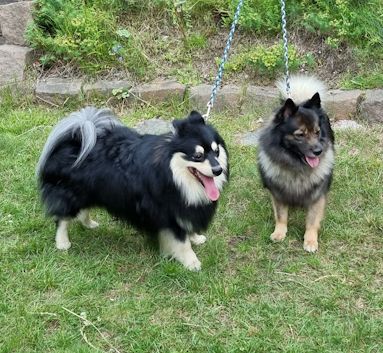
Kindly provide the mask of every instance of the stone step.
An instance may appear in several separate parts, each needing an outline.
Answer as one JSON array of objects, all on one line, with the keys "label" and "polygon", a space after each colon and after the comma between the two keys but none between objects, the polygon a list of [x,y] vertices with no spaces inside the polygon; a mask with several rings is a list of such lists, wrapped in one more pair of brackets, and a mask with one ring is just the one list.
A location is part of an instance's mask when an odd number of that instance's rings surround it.
[{"label": "stone step", "polygon": [[16,2],[5,4],[5,5],[0,3],[0,23],[1,33],[4,40],[8,44],[26,45],[25,32],[29,22],[32,20],[32,13],[33,1],[22,1],[20,2]]},{"label": "stone step", "polygon": [[383,123],[383,89],[375,89],[367,91],[363,94],[361,103],[359,107],[358,106],[359,113],[362,117],[372,122],[376,122]]},{"label": "stone step", "polygon": [[[114,90],[119,90],[123,93],[120,98],[123,97],[129,102],[135,101],[156,104],[174,98],[180,101],[184,99],[187,87],[173,80],[166,80],[143,84],[134,86],[127,81],[100,81],[90,84],[85,84],[79,79],[71,79],[52,78],[38,81],[36,88],[36,94],[42,98],[48,99],[54,97],[59,100],[63,100],[70,96],[81,94],[87,95],[96,93],[102,95],[111,96]],[[322,97],[323,105],[332,120],[351,119],[361,113],[361,109],[366,111],[365,118],[373,122],[383,122],[382,114],[383,90],[373,90],[369,91],[353,90],[349,91],[339,90],[330,90],[326,95]],[[256,111],[264,111],[270,114],[279,106],[279,94],[277,89],[273,87],[244,86],[227,85],[219,89],[213,112],[222,112],[227,111],[233,114],[243,113],[250,114]],[[206,105],[210,98],[212,86],[205,84],[189,88],[188,95],[190,109],[199,110],[203,115],[206,111]]]},{"label": "stone step", "polygon": [[186,90],[186,86],[179,83],[173,80],[167,80],[133,86],[129,81],[119,80],[113,80],[111,81],[103,80],[92,83],[85,83],[80,79],[58,78],[50,78],[37,81],[35,93],[41,98],[46,99],[50,99],[54,98],[55,102],[66,99],[68,97],[78,95],[82,93],[86,95],[96,94],[106,96],[112,96],[114,90],[126,92],[126,100],[133,101],[143,102],[151,104],[156,104],[171,99],[183,100]]},{"label": "stone step", "polygon": [[26,65],[30,64],[33,57],[33,50],[30,48],[21,46],[4,44],[5,45],[0,45],[0,86],[2,86],[20,81],[22,81],[24,77],[24,70]]},{"label": "stone step", "polygon": [[83,84],[83,80],[79,79],[57,78],[54,77],[50,78],[39,80],[37,82],[35,90],[35,94],[39,97],[43,99],[59,101],[64,100],[69,97],[78,96],[81,92]]}]

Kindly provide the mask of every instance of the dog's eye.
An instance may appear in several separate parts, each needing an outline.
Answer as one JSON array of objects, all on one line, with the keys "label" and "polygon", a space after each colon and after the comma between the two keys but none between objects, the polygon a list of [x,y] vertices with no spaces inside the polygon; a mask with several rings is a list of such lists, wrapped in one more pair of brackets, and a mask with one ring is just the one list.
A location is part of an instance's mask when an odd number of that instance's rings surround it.
[{"label": "dog's eye", "polygon": [[320,134],[320,130],[316,130],[318,131],[315,131],[315,133],[318,137]]},{"label": "dog's eye", "polygon": [[201,152],[197,152],[193,155],[193,159],[196,161],[200,161],[203,160],[204,154]]},{"label": "dog's eye", "polygon": [[219,148],[216,149],[218,150],[212,151],[217,155],[215,156],[219,157]]},{"label": "dog's eye", "polygon": [[304,133],[302,132],[295,132],[294,135],[296,138],[300,138],[304,137]]}]

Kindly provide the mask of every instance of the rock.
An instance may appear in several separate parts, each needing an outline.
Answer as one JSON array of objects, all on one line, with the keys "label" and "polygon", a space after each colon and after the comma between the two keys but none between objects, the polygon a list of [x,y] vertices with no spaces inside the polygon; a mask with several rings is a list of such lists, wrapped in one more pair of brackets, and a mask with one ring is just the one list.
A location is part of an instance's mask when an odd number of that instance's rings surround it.
[{"label": "rock", "polygon": [[87,94],[98,94],[106,96],[110,96],[113,94],[113,90],[122,89],[120,90],[128,91],[132,86],[133,85],[129,82],[124,80],[102,80],[92,83],[88,83],[84,84],[83,88],[83,92]]},{"label": "rock", "polygon": [[186,90],[186,86],[177,82],[173,80],[164,80],[146,84],[139,85],[131,89],[132,98],[135,99],[142,100],[149,103],[160,103],[167,100],[174,99],[174,98],[180,101],[184,99],[185,92]]},{"label": "rock", "polygon": [[0,22],[1,32],[7,44],[26,45],[25,34],[26,29],[28,24],[32,19],[32,13],[33,1],[23,1],[21,2],[16,2],[0,6]]},{"label": "rock", "polygon": [[235,112],[239,112],[242,102],[241,98],[243,95],[243,91],[240,86],[230,85],[226,85],[221,88],[218,92],[214,105],[214,111],[219,112],[228,111]]},{"label": "rock", "polygon": [[154,119],[147,120],[138,124],[135,128],[140,134],[151,134],[158,135],[170,132],[172,130],[172,126],[171,122],[163,120],[158,118],[154,118]]},{"label": "rock", "polygon": [[271,87],[267,87],[249,86],[246,90],[243,101],[242,110],[243,113],[250,113],[258,109],[267,110],[271,113],[278,107],[280,103],[279,98],[279,92],[277,88]]},{"label": "rock", "polygon": [[65,98],[78,95],[81,91],[82,83],[82,79],[73,79],[51,78],[42,80],[38,80],[35,91],[36,95],[44,99],[56,98],[57,99],[65,99]]},{"label": "rock", "polygon": [[0,86],[12,83],[23,80],[24,76],[24,70],[25,66],[29,64],[33,57],[33,50],[29,48],[20,46],[10,45],[5,44],[0,46]]},{"label": "rock", "polygon": [[328,92],[326,96],[322,98],[323,102],[323,106],[326,110],[331,120],[338,120],[354,118],[356,116],[358,104],[362,93],[360,90],[347,91],[339,90],[333,90]]},{"label": "rock", "polygon": [[238,144],[244,146],[257,146],[258,144],[259,137],[261,129],[256,131],[247,132],[243,134],[242,134],[237,137]]},{"label": "rock", "polygon": [[336,130],[345,130],[350,129],[354,130],[363,128],[363,126],[353,120],[337,120],[339,121],[335,121],[332,125],[332,128]]},{"label": "rock", "polygon": [[378,122],[383,123],[383,89],[373,89],[375,90],[370,90],[366,92],[360,105],[359,108],[360,115],[365,119],[370,122]]},{"label": "rock", "polygon": [[205,114],[207,109],[207,104],[210,98],[212,87],[214,86],[205,84],[201,84],[194,87],[191,87],[189,93],[189,101],[192,110],[196,110],[200,112],[201,114]]},{"label": "rock", "polygon": [[[226,85],[219,89],[215,100],[213,110],[211,110],[215,112],[232,111],[239,111],[241,103],[242,90],[240,87],[233,85]],[[213,87],[214,86],[203,84],[190,88],[189,100],[192,110],[198,110],[201,114],[205,114],[207,110],[207,104],[210,99]]]}]

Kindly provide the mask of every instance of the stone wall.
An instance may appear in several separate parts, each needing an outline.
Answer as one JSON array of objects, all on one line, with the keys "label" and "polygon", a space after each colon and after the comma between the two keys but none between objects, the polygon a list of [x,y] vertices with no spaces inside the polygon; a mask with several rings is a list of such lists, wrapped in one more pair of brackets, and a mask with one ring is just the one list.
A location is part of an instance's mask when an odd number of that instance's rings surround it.
[{"label": "stone wall", "polygon": [[27,25],[32,19],[32,11],[33,1],[20,1],[0,0],[0,83],[0,87],[9,84],[23,80],[25,67],[29,64],[32,58],[32,50],[26,46],[27,44],[24,36]]},{"label": "stone wall", "polygon": [[[205,84],[192,87],[188,87],[173,80],[161,80],[134,86],[130,81],[98,81],[90,84],[78,79],[49,78],[37,82],[35,92],[37,96],[45,101],[57,104],[64,101],[69,97],[82,95],[86,97],[94,94],[112,97],[114,89],[123,94],[127,102],[140,102],[146,104],[156,104],[173,98],[179,102],[188,100],[191,107],[204,113],[210,97],[212,86]],[[322,98],[323,104],[332,120],[352,119],[359,116],[371,122],[378,122],[383,123],[383,89],[369,90],[347,90],[331,90]],[[269,110],[271,112],[278,106],[279,100],[278,90],[273,87],[244,86],[226,85],[219,89],[214,107],[214,112],[228,111],[234,114],[243,114],[250,113],[257,109]]]}]

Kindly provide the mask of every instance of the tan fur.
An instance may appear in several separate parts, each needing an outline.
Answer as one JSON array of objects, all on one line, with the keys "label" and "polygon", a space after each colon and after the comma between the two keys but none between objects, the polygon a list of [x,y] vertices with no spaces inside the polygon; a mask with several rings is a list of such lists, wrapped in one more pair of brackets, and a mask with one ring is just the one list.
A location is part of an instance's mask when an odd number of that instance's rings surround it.
[{"label": "tan fur", "polygon": [[318,232],[320,228],[320,223],[323,218],[326,204],[326,199],[323,195],[317,202],[313,204],[309,207],[306,219],[306,230],[304,236],[304,249],[309,252],[314,252],[318,250]]},{"label": "tan fur", "polygon": [[[320,228],[320,224],[323,218],[326,204],[326,199],[324,195],[316,202],[309,207],[306,218],[306,230],[304,236],[304,250],[311,252],[316,252],[318,249],[318,232]],[[273,233],[271,234],[270,239],[275,242],[283,241],[285,238],[287,233],[288,215],[288,206],[283,204],[279,202],[272,196],[272,201],[274,213],[275,221],[275,228]]]},{"label": "tan fur", "polygon": [[274,232],[270,235],[271,240],[276,242],[284,240],[286,236],[287,231],[288,215],[288,206],[285,205],[279,202],[272,196],[272,201],[275,219],[275,228]]}]

